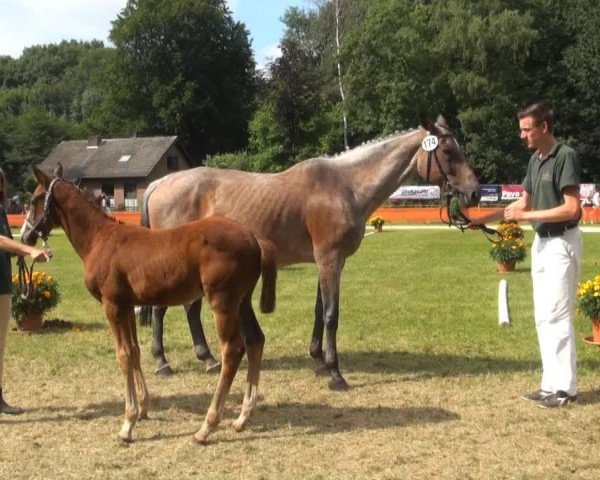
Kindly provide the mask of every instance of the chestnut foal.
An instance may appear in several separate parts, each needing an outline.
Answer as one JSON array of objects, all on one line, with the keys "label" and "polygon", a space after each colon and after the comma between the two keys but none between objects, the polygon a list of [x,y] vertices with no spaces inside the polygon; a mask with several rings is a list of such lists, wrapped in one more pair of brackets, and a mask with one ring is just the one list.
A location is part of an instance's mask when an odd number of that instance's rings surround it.
[{"label": "chestnut foal", "polygon": [[209,435],[219,424],[225,400],[245,350],[248,355],[248,377],[241,413],[233,425],[237,431],[243,430],[257,404],[257,392],[264,342],[264,336],[253,312],[251,302],[252,294],[262,273],[261,312],[268,313],[274,310],[277,271],[273,246],[267,241],[257,239],[248,228],[234,221],[219,216],[209,217],[173,229],[151,230],[140,226],[118,223],[87,200],[74,184],[62,179],[62,168],[59,164],[52,178],[34,166],[35,175],[39,183],[34,192],[22,237],[23,242],[33,245],[40,236],[45,238],[53,226],[61,226],[84,264],[85,285],[91,294],[102,304],[116,343],[116,354],[124,378],[125,390],[125,420],[118,436],[125,441],[131,441],[133,428],[137,419],[147,418],[149,398],[141,366],[134,311],[134,305],[177,305],[205,296],[212,310],[221,347],[222,367],[217,387],[203,425],[193,438],[200,443],[206,443]]}]

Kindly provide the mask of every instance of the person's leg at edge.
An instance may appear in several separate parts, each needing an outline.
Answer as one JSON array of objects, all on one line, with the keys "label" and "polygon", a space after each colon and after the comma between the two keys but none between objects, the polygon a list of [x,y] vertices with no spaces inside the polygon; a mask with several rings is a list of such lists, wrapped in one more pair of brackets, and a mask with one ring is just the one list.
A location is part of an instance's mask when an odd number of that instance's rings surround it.
[{"label": "person's leg at edge", "polygon": [[3,376],[4,356],[6,339],[11,313],[11,294],[0,295],[0,414],[19,414],[24,411],[20,408],[8,405],[3,397]]}]

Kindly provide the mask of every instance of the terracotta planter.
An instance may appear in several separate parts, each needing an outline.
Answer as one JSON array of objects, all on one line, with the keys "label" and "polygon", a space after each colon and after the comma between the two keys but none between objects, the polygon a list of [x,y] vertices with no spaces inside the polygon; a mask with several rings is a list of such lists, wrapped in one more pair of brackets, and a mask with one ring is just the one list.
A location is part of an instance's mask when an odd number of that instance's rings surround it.
[{"label": "terracotta planter", "polygon": [[43,315],[35,313],[30,313],[24,317],[18,326],[18,331],[29,332],[33,332],[41,330],[43,326]]},{"label": "terracotta planter", "polygon": [[504,273],[507,272],[511,272],[515,270],[515,263],[514,261],[512,262],[497,262],[497,268],[498,272]]},{"label": "terracotta planter", "polygon": [[600,344],[600,319],[593,319],[592,322],[593,335],[592,338],[593,343],[598,344]]}]

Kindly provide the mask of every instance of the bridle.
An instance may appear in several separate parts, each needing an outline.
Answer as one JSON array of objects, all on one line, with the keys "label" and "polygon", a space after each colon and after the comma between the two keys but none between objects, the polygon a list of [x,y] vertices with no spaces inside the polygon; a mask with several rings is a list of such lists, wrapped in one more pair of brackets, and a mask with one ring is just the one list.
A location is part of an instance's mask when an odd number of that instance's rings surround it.
[{"label": "bridle", "polygon": [[[463,213],[458,203],[458,191],[452,184],[442,166],[437,154],[439,144],[435,141],[435,147],[427,150],[427,155],[426,178],[427,183],[431,183],[430,177],[432,165],[434,162],[442,179],[441,193],[445,196],[445,205],[440,206],[440,220],[450,227],[455,227],[459,229],[463,232],[470,228],[467,226],[473,222]],[[500,233],[496,230],[483,225],[479,228],[490,242],[497,241],[490,237],[496,235],[501,237]],[[452,133],[434,135],[438,140],[442,138],[455,138]],[[445,209],[447,218],[442,215]],[[424,141],[424,142],[433,135],[430,134]],[[441,125],[443,128],[448,129],[446,125]]]}]

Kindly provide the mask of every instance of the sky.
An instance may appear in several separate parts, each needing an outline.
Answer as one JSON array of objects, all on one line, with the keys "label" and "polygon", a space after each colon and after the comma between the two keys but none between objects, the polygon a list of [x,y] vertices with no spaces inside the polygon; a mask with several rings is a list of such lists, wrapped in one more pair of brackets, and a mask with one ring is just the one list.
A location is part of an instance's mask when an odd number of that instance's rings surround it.
[{"label": "sky", "polygon": [[[101,40],[106,45],[111,45],[108,39],[111,23],[126,4],[126,0],[0,0],[0,55],[8,55],[16,59],[21,55],[24,48],[36,45],[59,43],[63,40],[75,39],[80,41]],[[278,56],[278,44],[283,34],[284,25],[279,21],[286,9],[291,6],[306,7],[310,6],[310,0],[227,0],[235,20],[243,22],[249,31],[256,62],[261,68],[268,60]]]}]

